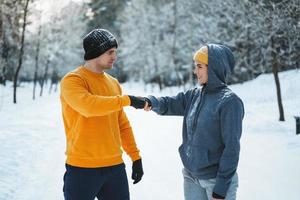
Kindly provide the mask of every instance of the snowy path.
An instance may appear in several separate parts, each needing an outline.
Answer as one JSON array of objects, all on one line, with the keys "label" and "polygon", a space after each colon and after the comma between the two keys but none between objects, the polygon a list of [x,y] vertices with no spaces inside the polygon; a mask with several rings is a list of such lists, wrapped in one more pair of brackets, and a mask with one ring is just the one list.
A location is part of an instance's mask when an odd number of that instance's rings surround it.
[{"label": "snowy path", "polygon": [[[232,88],[242,97],[245,103],[246,112],[239,169],[240,186],[238,192],[238,199],[247,200],[273,199],[277,200],[290,199],[299,199],[300,193],[300,135],[296,137],[293,115],[300,113],[300,97],[298,93],[300,86],[295,86],[294,82],[300,79],[300,73],[296,71],[281,73],[282,85],[286,115],[286,122],[282,123],[277,121],[277,107],[272,76],[267,75],[242,85],[236,85]],[[34,102],[31,99],[31,86],[19,87],[18,105],[11,105],[11,88],[0,88],[0,200],[58,200],[63,199],[62,192],[62,178],[64,171],[64,151],[65,145],[64,132],[61,119],[59,99],[58,94],[45,95]],[[181,117],[163,117],[130,108],[125,108],[134,129],[137,141],[143,157],[145,175],[141,183],[134,185],[129,181],[132,200],[183,200],[182,179],[181,170],[182,166],[177,151],[181,138]],[[131,85],[125,84],[124,88],[129,94],[145,95],[144,89],[137,85]],[[127,165],[127,171],[130,179],[131,164],[128,158],[124,153],[124,158]],[[182,89],[167,89],[162,95],[173,94]],[[157,92],[148,92],[148,94],[160,94]]]}]

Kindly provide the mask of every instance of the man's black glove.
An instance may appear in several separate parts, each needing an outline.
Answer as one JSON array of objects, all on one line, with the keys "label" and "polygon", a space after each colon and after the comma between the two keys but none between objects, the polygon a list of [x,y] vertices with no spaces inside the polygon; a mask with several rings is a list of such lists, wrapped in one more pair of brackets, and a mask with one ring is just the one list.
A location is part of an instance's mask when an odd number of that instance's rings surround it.
[{"label": "man's black glove", "polygon": [[144,97],[140,97],[132,96],[128,95],[130,99],[130,103],[131,101],[130,106],[131,106],[137,109],[143,109],[146,103],[146,102]]},{"label": "man's black glove", "polygon": [[134,161],[132,165],[132,179],[134,180],[133,184],[135,184],[139,182],[141,180],[144,173],[143,170],[142,163],[141,159]]}]

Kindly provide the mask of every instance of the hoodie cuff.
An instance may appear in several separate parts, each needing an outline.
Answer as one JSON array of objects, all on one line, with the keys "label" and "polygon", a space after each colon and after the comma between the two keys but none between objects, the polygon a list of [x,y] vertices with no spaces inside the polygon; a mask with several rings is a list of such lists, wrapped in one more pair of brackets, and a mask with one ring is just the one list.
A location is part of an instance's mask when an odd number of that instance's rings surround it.
[{"label": "hoodie cuff", "polygon": [[141,157],[139,153],[139,151],[134,153],[133,153],[129,155],[132,161],[133,162],[137,160],[141,159]]},{"label": "hoodie cuff", "polygon": [[128,95],[125,95],[121,97],[122,103],[123,108],[125,106],[129,106],[131,103],[130,99]]},{"label": "hoodie cuff", "polygon": [[225,197],[217,194],[214,192],[213,191],[212,197],[218,199],[225,199]]},{"label": "hoodie cuff", "polygon": [[215,186],[213,190],[213,193],[217,194],[223,197],[226,197],[226,194],[230,184],[230,180],[229,182],[223,179],[219,179],[217,178]]},{"label": "hoodie cuff", "polygon": [[151,106],[152,110],[153,111],[157,113],[159,113],[159,102],[155,96],[151,96],[151,95],[147,97],[150,101],[151,102]]}]

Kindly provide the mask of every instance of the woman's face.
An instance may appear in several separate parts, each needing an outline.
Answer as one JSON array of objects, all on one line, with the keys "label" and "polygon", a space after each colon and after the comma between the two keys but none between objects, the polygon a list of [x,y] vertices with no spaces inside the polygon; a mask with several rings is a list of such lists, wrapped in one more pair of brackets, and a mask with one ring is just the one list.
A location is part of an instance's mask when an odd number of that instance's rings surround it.
[{"label": "woman's face", "polygon": [[208,66],[205,64],[199,62],[195,62],[194,74],[197,76],[198,83],[201,85],[206,84],[208,80]]}]

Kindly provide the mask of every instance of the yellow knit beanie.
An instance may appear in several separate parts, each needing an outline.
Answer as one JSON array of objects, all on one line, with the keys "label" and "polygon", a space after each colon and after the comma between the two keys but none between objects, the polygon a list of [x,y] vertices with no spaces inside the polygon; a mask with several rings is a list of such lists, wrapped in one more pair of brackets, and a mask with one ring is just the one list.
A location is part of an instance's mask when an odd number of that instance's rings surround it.
[{"label": "yellow knit beanie", "polygon": [[195,51],[197,52],[195,53],[193,58],[195,62],[202,63],[208,65],[208,50],[207,46],[205,46],[201,47],[199,50]]}]

